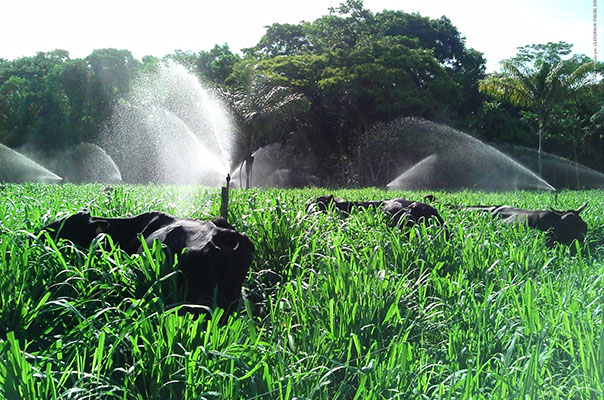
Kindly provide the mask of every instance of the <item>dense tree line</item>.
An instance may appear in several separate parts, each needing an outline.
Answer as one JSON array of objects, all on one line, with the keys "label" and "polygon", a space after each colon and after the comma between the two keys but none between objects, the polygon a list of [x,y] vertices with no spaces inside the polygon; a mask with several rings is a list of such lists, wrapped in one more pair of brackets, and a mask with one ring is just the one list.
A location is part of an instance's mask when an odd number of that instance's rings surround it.
[{"label": "dense tree line", "polygon": [[48,149],[52,149],[83,141],[93,141],[100,128],[110,116],[114,102],[127,93],[131,82],[141,70],[141,63],[132,57],[128,50],[102,49],[95,51],[84,59],[70,59],[67,51],[59,50],[45,53],[41,51],[32,57],[25,57],[12,61],[0,60],[0,140],[7,145],[16,147],[28,143]]},{"label": "dense tree line", "polygon": [[[201,52],[177,51],[160,59],[148,55],[139,61],[127,50],[98,49],[84,59],[71,59],[67,51],[57,50],[9,61],[0,59],[0,142],[13,147],[30,144],[49,150],[82,141],[94,141],[110,117],[114,105],[125,99],[133,80],[167,61],[180,63],[224,96],[239,126],[237,159],[245,159],[258,147],[275,142],[288,143],[320,160],[320,166],[299,164],[332,184],[382,184],[358,173],[363,168],[357,155],[367,138],[364,134],[374,123],[391,121],[403,116],[417,116],[456,127],[490,141],[516,143],[536,148],[540,137],[545,150],[575,159],[597,169],[602,169],[601,137],[604,126],[604,99],[602,83],[574,73],[580,69],[586,73],[587,56],[571,55],[571,46],[564,43],[528,46],[520,49],[517,57],[503,62],[501,73],[485,75],[485,59],[480,52],[467,47],[461,34],[448,18],[433,19],[399,11],[385,10],[375,14],[364,8],[361,0],[348,0],[317,20],[295,24],[272,24],[255,46],[236,54],[225,44]],[[525,84],[514,97],[504,83]]]}]

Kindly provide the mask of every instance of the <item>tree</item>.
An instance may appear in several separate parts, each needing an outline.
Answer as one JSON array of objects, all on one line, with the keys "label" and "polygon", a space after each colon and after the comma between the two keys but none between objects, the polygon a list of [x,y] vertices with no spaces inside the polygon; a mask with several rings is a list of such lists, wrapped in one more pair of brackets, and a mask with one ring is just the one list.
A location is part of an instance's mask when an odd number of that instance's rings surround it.
[{"label": "tree", "polygon": [[595,112],[590,118],[589,122],[591,126],[593,134],[596,138],[600,140],[600,149],[603,150],[599,153],[601,170],[604,174],[604,103],[600,109]]},{"label": "tree", "polygon": [[95,50],[85,59],[90,66],[92,71],[91,82],[91,108],[90,115],[92,119],[92,124],[97,130],[110,117],[112,109],[112,104],[116,99],[124,96],[128,93],[132,80],[137,76],[141,65],[139,61],[133,58],[132,54],[127,50],[119,50],[118,49],[99,49]]},{"label": "tree", "polygon": [[23,118],[25,114],[25,100],[27,96],[27,82],[24,78],[16,76],[12,76],[0,85],[0,141],[5,144],[12,145],[18,144],[19,139],[23,139],[24,133]]},{"label": "tree", "polygon": [[193,52],[189,50],[185,51],[178,49],[171,54],[167,55],[162,58],[166,61],[171,61],[178,64],[184,66],[187,70],[191,71],[195,71],[198,59],[198,55]]},{"label": "tree", "polygon": [[575,67],[570,60],[562,60],[560,56],[567,55],[571,45],[561,42],[557,44],[551,43],[544,45],[531,45],[520,48],[516,57],[502,61],[502,71],[488,76],[480,82],[479,89],[497,99],[507,101],[514,105],[524,107],[534,112],[537,118],[538,130],[539,175],[541,173],[541,159],[543,139],[551,120],[551,116],[554,109],[562,105],[588,83],[589,75],[593,67],[591,61]]},{"label": "tree", "polygon": [[96,134],[90,115],[90,105],[92,94],[91,88],[92,82],[92,72],[90,67],[86,61],[82,59],[76,59],[74,60],[68,60],[60,65],[56,66],[49,75],[49,81],[55,82],[57,90],[61,92],[65,97],[65,107],[63,127],[64,131],[62,141],[71,143],[90,140],[92,135]]},{"label": "tree", "polygon": [[[550,148],[555,148],[558,155],[573,159],[574,161],[597,169],[601,169],[601,161],[604,154],[601,144],[600,133],[601,129],[596,122],[604,103],[604,82],[600,81],[594,84],[585,85],[578,93],[552,112],[550,126],[548,133]],[[577,60],[577,64],[582,64],[586,60]]]},{"label": "tree", "polygon": [[221,45],[223,46],[216,45],[209,51],[200,51],[196,63],[196,67],[199,74],[205,79],[223,85],[232,72],[235,64],[240,60],[240,56],[232,53],[227,44]]},{"label": "tree", "polygon": [[403,116],[420,116],[445,122],[457,121],[471,116],[479,109],[483,95],[478,92],[478,80],[484,76],[484,60],[481,53],[465,47],[465,40],[447,18],[432,19],[398,11],[385,11],[375,14],[364,8],[361,0],[349,0],[330,10],[330,14],[314,21],[295,24],[272,24],[256,47],[244,50],[248,55],[259,58],[258,68],[270,76],[273,81],[304,94],[310,101],[310,118],[304,120],[302,131],[315,154],[326,163],[333,163],[328,178],[348,183],[353,182],[346,174],[348,161],[354,158],[355,146],[360,135],[374,123],[391,120]]},{"label": "tree", "polygon": [[360,45],[370,42],[374,36],[375,30],[375,15],[369,10],[364,8],[362,0],[346,0],[337,7],[329,9],[330,15],[320,18],[313,22],[310,28],[313,40],[317,48],[323,51],[336,50],[349,51]]},{"label": "tree", "polygon": [[308,103],[302,94],[293,92],[290,88],[274,84],[269,76],[258,71],[255,64],[250,60],[244,60],[235,66],[235,70],[227,82],[231,85],[231,89],[222,88],[221,93],[229,105],[239,129],[239,147],[243,159],[246,163],[246,188],[250,188],[253,163],[252,152],[259,146],[275,141],[275,135],[287,120],[293,117],[295,113],[307,108]]},{"label": "tree", "polygon": [[53,70],[70,59],[66,50],[54,50],[50,52],[38,52],[34,57],[23,57],[10,62],[2,63],[0,70],[0,87],[2,87],[3,107],[0,111],[5,115],[0,118],[0,125],[4,121],[5,125],[2,129],[6,131],[12,144],[19,145],[29,142],[41,145],[44,148],[51,148],[55,146],[63,131],[64,95],[57,87],[56,83],[50,76]]},{"label": "tree", "polygon": [[256,57],[265,57],[292,56],[313,53],[314,49],[309,37],[309,31],[310,23],[302,22],[299,24],[283,24],[275,23],[267,27],[266,32],[256,46],[243,50],[245,54]]}]

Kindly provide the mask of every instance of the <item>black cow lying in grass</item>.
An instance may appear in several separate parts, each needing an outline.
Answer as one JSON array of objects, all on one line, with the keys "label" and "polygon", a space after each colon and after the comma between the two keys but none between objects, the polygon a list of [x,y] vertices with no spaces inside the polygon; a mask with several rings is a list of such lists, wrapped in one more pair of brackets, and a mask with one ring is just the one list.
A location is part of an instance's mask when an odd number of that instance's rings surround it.
[{"label": "black cow lying in grass", "polygon": [[376,209],[383,205],[383,201],[371,201],[363,202],[347,201],[343,199],[333,197],[333,195],[319,196],[315,201],[308,202],[306,205],[306,212],[311,213],[317,211],[324,211],[333,208],[347,214],[351,212],[353,208],[367,209],[371,208]]},{"label": "black cow lying in grass", "polygon": [[401,226],[403,225],[409,227],[419,223],[424,222],[426,225],[433,222],[439,225],[444,225],[444,220],[433,206],[424,202],[412,201],[400,198],[389,200],[384,200],[383,205],[384,211],[391,215],[393,221],[396,225]]},{"label": "black cow lying in grass", "polygon": [[588,205],[585,203],[576,210],[570,210],[562,211],[553,209],[547,210],[531,210],[511,207],[509,206],[479,206],[465,207],[464,210],[471,211],[481,211],[488,212],[494,217],[502,218],[504,222],[511,224],[526,224],[530,227],[543,231],[547,233],[548,242],[556,241],[567,245],[573,242],[574,240],[583,241],[587,232],[587,225],[578,214]]},{"label": "black cow lying in grass", "polygon": [[[353,208],[366,209],[381,209],[389,215],[395,225],[408,227],[412,226],[423,221],[427,224],[434,222],[439,225],[443,225],[444,221],[435,208],[428,203],[408,200],[400,198],[390,200],[368,201],[347,201],[336,198],[332,195],[318,197],[315,201],[307,203],[306,208],[307,212],[323,211],[334,208],[344,213],[350,213]],[[433,196],[425,196],[427,201],[431,200]]]},{"label": "black cow lying in grass", "polygon": [[186,281],[186,302],[211,306],[214,293],[216,291],[216,304],[228,311],[232,303],[240,297],[241,287],[248,273],[254,247],[248,237],[238,232],[222,218],[216,218],[210,221],[178,218],[162,212],[148,212],[129,218],[104,218],[91,216],[89,211],[84,210],[48,225],[42,229],[49,232],[54,239],[64,238],[69,240],[79,247],[89,247],[94,238],[102,233],[110,236],[115,244],[129,254],[135,254],[141,250],[140,234],[150,248],[156,239],[163,244],[172,254],[177,254],[179,258],[179,267]]}]

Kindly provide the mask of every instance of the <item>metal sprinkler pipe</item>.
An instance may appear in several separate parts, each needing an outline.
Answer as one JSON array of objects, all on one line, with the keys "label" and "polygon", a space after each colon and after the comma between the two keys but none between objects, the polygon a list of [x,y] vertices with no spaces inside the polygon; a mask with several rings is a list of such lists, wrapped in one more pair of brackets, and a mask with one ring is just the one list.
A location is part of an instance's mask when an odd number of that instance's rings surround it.
[{"label": "metal sprinkler pipe", "polygon": [[227,174],[226,179],[226,186],[222,186],[221,197],[221,215],[224,219],[228,221],[228,213],[229,191],[230,183],[231,177],[230,179],[230,174]]}]

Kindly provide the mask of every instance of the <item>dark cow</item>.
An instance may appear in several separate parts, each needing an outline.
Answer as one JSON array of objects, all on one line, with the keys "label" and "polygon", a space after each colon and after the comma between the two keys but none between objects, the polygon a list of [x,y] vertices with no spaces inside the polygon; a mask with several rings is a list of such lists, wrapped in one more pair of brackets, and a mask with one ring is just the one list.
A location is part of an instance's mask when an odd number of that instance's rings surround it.
[{"label": "dark cow", "polygon": [[54,222],[46,226],[42,230],[55,232],[50,235],[56,240],[60,238],[67,239],[77,246],[82,247],[88,247],[94,238],[103,233],[111,236],[113,242],[128,254],[134,254],[139,250],[140,242],[138,237],[139,233],[145,238],[157,229],[175,222],[177,218],[163,212],[149,212],[126,218],[104,218],[91,216],[89,210],[82,210],[75,214]]},{"label": "dark cow", "polygon": [[[444,221],[435,208],[428,203],[408,200],[400,198],[390,200],[368,201],[347,201],[336,198],[332,195],[318,197],[315,201],[307,203],[306,208],[308,212],[322,211],[333,208],[338,210],[346,214],[350,213],[353,208],[366,209],[381,209],[390,215],[393,222],[398,226],[403,226],[410,227],[423,221],[427,224],[433,222],[443,225]],[[433,199],[433,196],[429,195],[424,199],[429,200]]]},{"label": "dark cow", "polygon": [[573,242],[574,240],[583,241],[587,232],[587,225],[578,214],[589,204],[585,203],[576,210],[570,210],[562,211],[553,209],[547,210],[532,210],[512,207],[504,205],[502,206],[479,206],[465,207],[464,210],[471,211],[481,211],[488,212],[494,217],[502,218],[504,222],[511,224],[526,224],[530,227],[543,231],[547,233],[548,242],[556,241],[567,245]]},{"label": "dark cow", "polygon": [[310,213],[317,211],[323,211],[334,208],[348,215],[354,208],[366,209],[370,208],[377,209],[383,205],[383,201],[370,201],[364,202],[360,201],[356,202],[352,201],[347,201],[340,198],[336,198],[332,195],[318,197],[315,201],[308,202],[306,205],[306,211]]},{"label": "dark cow", "polygon": [[178,218],[162,212],[148,212],[129,218],[104,218],[91,216],[89,212],[85,210],[48,225],[42,229],[49,232],[54,239],[64,238],[81,247],[89,247],[93,239],[101,233],[111,236],[113,242],[128,254],[134,254],[141,251],[140,234],[150,248],[156,239],[163,244],[171,253],[179,257],[179,267],[187,281],[187,295],[185,301],[189,303],[211,305],[214,292],[216,292],[216,304],[228,311],[233,302],[239,298],[242,285],[248,273],[254,247],[248,237],[238,232],[223,218],[216,218],[210,221]]},{"label": "dark cow", "polygon": [[399,226],[405,226],[410,227],[416,224],[423,222],[427,224],[434,222],[438,225],[444,225],[444,221],[435,208],[429,204],[422,202],[412,201],[400,198],[397,199],[385,200],[383,206],[384,211],[391,215],[393,222]]}]

